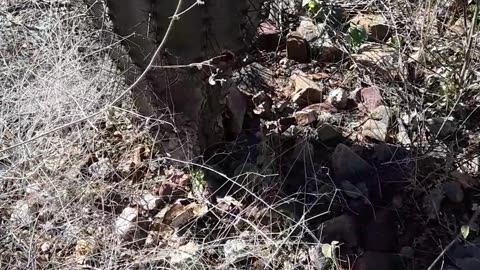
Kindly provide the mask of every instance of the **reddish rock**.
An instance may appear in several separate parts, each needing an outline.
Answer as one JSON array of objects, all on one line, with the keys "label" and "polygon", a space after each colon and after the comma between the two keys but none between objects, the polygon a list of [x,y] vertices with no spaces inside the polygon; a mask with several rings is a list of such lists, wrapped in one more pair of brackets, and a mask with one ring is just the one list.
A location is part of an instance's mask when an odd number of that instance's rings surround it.
[{"label": "reddish rock", "polygon": [[370,87],[364,88],[360,90],[360,99],[362,103],[358,105],[360,106],[358,107],[365,109],[370,112],[372,111],[379,106],[383,104],[383,97],[382,99],[380,88],[375,86]]},{"label": "reddish rock", "polygon": [[287,51],[287,58],[290,59],[294,60],[301,63],[306,63],[310,61],[309,48],[308,43],[302,36],[302,35],[297,32],[291,32],[287,37],[286,47]]},{"label": "reddish rock", "polygon": [[267,22],[262,22],[257,29],[257,36],[256,40],[257,46],[260,50],[272,51],[277,49],[277,47],[282,44],[280,44],[281,34],[279,30],[276,26],[271,23]]}]

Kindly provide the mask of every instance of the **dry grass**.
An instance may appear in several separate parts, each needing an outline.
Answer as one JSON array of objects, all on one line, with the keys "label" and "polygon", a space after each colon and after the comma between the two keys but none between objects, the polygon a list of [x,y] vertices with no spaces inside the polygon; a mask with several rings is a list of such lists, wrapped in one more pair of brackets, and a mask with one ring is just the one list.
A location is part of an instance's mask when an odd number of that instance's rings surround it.
[{"label": "dry grass", "polygon": [[[0,204],[0,240],[1,246],[0,269],[75,269],[79,268],[120,269],[167,267],[167,260],[180,255],[171,253],[180,245],[197,238],[195,233],[183,237],[171,245],[152,247],[138,250],[126,248],[124,243],[115,235],[113,225],[120,211],[143,192],[157,187],[164,179],[157,174],[159,165],[153,159],[159,137],[153,138],[149,130],[158,122],[139,117],[131,109],[131,101],[124,99],[123,109],[113,109],[106,114],[102,114],[1,153],[0,166],[1,187]],[[52,1],[48,4],[19,1],[9,1],[0,10],[2,25],[0,49],[2,62],[1,68],[0,145],[4,149],[31,139],[39,135],[97,112],[116,98],[123,89],[123,77],[116,72],[107,50],[99,40],[101,33],[92,31],[84,8],[81,3]],[[202,261],[206,253],[216,250],[211,257],[223,257],[223,244],[232,236],[244,246],[246,257],[264,257],[274,265],[283,264],[279,256],[291,257],[283,248],[286,244],[304,250],[304,243],[291,242],[291,231],[304,227],[302,221],[279,233],[273,233],[259,227],[258,221],[248,221],[241,212],[226,219],[246,222],[242,230],[233,224],[218,222],[210,225],[216,235],[225,236],[219,239],[207,233],[195,255],[187,264],[181,262],[181,269],[209,269],[213,262]],[[132,175],[120,175],[115,167],[140,145],[148,146],[153,153],[143,164],[154,176],[141,182],[132,182]],[[91,156],[99,160],[100,171],[93,174],[86,164]],[[196,231],[194,222],[189,223],[184,226]],[[303,251],[303,261],[308,260],[307,254]],[[121,141],[115,141],[115,136],[121,136]],[[209,205],[213,210],[219,206]],[[112,128],[119,133],[110,133]]]}]

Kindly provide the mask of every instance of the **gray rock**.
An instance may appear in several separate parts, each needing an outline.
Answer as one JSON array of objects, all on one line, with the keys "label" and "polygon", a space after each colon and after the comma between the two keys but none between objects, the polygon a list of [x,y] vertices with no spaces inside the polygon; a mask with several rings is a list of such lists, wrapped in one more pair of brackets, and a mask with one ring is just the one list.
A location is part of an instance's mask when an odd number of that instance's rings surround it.
[{"label": "gray rock", "polygon": [[344,215],[339,216],[325,222],[320,225],[321,243],[325,244],[329,244],[333,241],[338,241],[345,244],[349,245],[350,247],[354,247],[358,246],[359,242],[357,231],[357,225],[353,217],[344,214]]},{"label": "gray rock", "polygon": [[349,197],[353,199],[369,198],[368,197],[368,190],[364,182],[361,182],[356,185],[353,184],[349,181],[344,181],[341,183],[341,187],[344,193]]},{"label": "gray rock", "polygon": [[91,174],[93,178],[102,179],[107,178],[110,174],[114,172],[114,169],[110,159],[106,158],[100,158],[98,161],[90,165],[88,169],[89,173]]},{"label": "gray rock", "polygon": [[10,218],[11,221],[20,226],[22,226],[30,224],[34,219],[33,212],[30,205],[27,201],[22,200],[18,200],[12,208],[12,212]]},{"label": "gray rock", "polygon": [[141,217],[138,209],[131,207],[126,207],[122,212],[115,222],[115,231],[118,236],[125,241],[128,242],[132,241],[135,242],[146,239],[147,233],[146,227],[147,223],[146,220]]},{"label": "gray rock", "polygon": [[392,79],[403,75],[402,69],[398,65],[399,55],[395,48],[392,48],[386,45],[377,44],[373,43],[365,43],[360,48],[359,53],[355,54],[352,54],[352,57],[358,66],[365,68],[372,71],[381,76]]},{"label": "gray rock", "polygon": [[387,138],[389,125],[390,121],[390,110],[388,107],[381,105],[383,106],[379,106],[372,111],[370,115],[371,119],[369,119],[363,124],[362,129],[362,135],[366,137],[380,141],[385,142]]},{"label": "gray rock", "polygon": [[323,25],[317,25],[312,19],[303,17],[299,25],[296,30],[306,41],[311,42],[319,38],[321,35],[323,31]]},{"label": "gray rock", "polygon": [[297,138],[295,144],[295,146],[293,150],[293,155],[295,158],[295,160],[301,161],[304,163],[308,164],[312,157],[314,152],[314,147],[311,142],[308,141],[302,138]]},{"label": "gray rock", "polygon": [[330,63],[340,61],[344,52],[338,48],[327,35],[323,36],[311,44],[314,57],[315,60],[322,63]]},{"label": "gray rock", "polygon": [[325,142],[328,141],[336,139],[340,139],[343,137],[341,132],[331,125],[332,124],[326,123],[322,123],[317,129],[317,139],[318,139]]},{"label": "gray rock", "polygon": [[388,134],[388,124],[382,121],[378,121],[370,119],[369,119],[363,124],[362,129],[362,134],[363,136],[383,142],[385,142]]},{"label": "gray rock", "polygon": [[143,209],[148,211],[153,210],[160,206],[162,201],[160,197],[154,195],[148,192],[145,193],[137,199],[137,204],[141,206]]},{"label": "gray rock", "polygon": [[346,108],[348,99],[348,95],[346,91],[344,89],[340,88],[337,88],[330,91],[326,100],[327,102],[331,104],[335,107],[339,109],[343,109]]}]

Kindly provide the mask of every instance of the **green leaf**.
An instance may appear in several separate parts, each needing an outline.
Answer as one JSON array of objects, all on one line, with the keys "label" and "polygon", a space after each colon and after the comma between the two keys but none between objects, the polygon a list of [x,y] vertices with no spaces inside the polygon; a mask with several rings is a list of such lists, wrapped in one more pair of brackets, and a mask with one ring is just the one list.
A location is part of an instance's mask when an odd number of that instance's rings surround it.
[{"label": "green leaf", "polygon": [[348,39],[350,43],[351,46],[355,48],[360,47],[360,45],[361,45],[367,41],[368,37],[368,35],[365,29],[366,28],[355,26],[357,25],[352,25],[349,30],[348,35]]},{"label": "green leaf", "polygon": [[463,225],[461,228],[461,233],[464,239],[468,239],[467,238],[469,235],[470,231],[470,227],[467,225]]}]

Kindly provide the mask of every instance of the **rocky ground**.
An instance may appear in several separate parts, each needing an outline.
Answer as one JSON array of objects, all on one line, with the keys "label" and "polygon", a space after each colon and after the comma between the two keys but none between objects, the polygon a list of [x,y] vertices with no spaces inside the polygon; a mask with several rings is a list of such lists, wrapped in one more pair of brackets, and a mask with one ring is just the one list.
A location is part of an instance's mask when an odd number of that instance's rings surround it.
[{"label": "rocky ground", "polygon": [[[196,164],[175,160],[175,154],[185,146],[171,121],[146,118],[136,113],[127,97],[119,104],[97,114],[122,93],[122,78],[110,60],[115,41],[105,48],[105,29],[92,32],[91,19],[84,5],[67,1],[3,1],[0,10],[1,96],[0,103],[0,174],[2,191],[0,195],[0,269],[354,269],[358,270],[423,269],[480,269],[480,239],[478,235],[479,173],[479,49],[477,31],[478,4],[473,1],[431,1],[337,3],[333,6],[321,1],[306,1],[297,4],[272,3],[271,16],[259,26],[253,50],[240,58],[235,76],[239,88],[246,98],[247,114],[231,118],[244,119],[242,135],[203,163]],[[51,130],[93,114],[88,120],[61,129]]]}]

